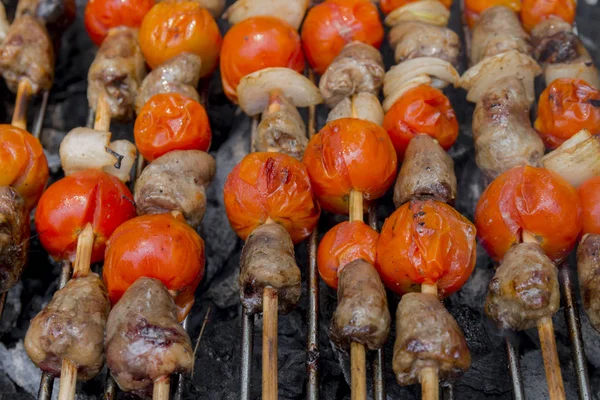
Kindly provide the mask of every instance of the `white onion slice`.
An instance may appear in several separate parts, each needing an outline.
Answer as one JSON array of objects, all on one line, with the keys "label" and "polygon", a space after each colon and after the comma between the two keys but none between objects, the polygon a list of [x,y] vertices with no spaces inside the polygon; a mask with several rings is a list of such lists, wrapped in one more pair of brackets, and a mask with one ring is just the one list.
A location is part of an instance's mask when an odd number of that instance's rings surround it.
[{"label": "white onion slice", "polygon": [[135,145],[127,140],[118,140],[111,143],[108,147],[113,151],[123,157],[120,161],[119,169],[113,164],[104,167],[103,171],[115,176],[123,182],[128,182],[131,177],[131,172],[136,160],[137,150]]},{"label": "white onion slice", "polygon": [[551,84],[555,80],[561,78],[581,79],[590,85],[598,89],[600,88],[600,81],[597,68],[591,61],[587,63],[582,60],[581,62],[546,64],[544,67],[544,79],[547,86]]},{"label": "white onion slice", "polygon": [[227,19],[232,25],[240,22],[248,18],[256,16],[270,16],[278,18],[288,23],[297,30],[300,26],[309,5],[309,0],[238,0],[223,13],[223,18]]},{"label": "white onion slice", "polygon": [[421,0],[419,1],[411,2],[392,11],[385,19],[385,24],[390,27],[395,26],[404,21],[419,21],[438,26],[447,26],[450,15],[450,11],[438,0]]},{"label": "white onion slice", "polygon": [[449,84],[457,85],[460,79],[460,76],[452,64],[436,57],[420,57],[407,60],[393,67],[385,74],[383,88],[383,92],[386,97],[394,93],[407,82],[412,80],[420,76],[428,76],[432,78],[432,86],[436,87],[441,89]]},{"label": "white onion slice", "polygon": [[375,123],[379,125],[383,125],[384,113],[378,98],[374,95],[368,92],[361,92],[346,99],[344,99],[335,106],[329,113],[327,119],[327,123],[337,119],[346,118],[355,118],[367,120]]},{"label": "white onion slice", "polygon": [[382,104],[383,109],[387,112],[400,97],[409,90],[416,87],[424,84],[427,85],[432,85],[433,81],[430,77],[425,75],[421,75],[416,77],[409,81],[404,82],[403,85],[396,87],[393,92],[388,96],[386,96]]}]

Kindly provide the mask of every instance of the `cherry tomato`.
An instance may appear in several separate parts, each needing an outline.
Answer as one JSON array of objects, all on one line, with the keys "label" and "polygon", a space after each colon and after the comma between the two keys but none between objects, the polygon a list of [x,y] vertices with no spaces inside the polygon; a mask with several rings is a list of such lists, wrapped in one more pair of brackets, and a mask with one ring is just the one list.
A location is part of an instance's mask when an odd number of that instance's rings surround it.
[{"label": "cherry tomato", "polygon": [[560,78],[553,81],[540,95],[538,106],[538,115],[534,125],[547,147],[552,149],[557,147],[582,129],[588,129],[592,135],[600,134],[600,91],[581,80],[568,78]]},{"label": "cherry tomato", "polygon": [[128,188],[117,178],[99,170],[90,169],[75,173],[60,180],[51,185],[43,194],[38,205],[35,216],[35,224],[41,243],[51,256],[56,259],[74,261],[78,236],[88,223],[92,225],[95,236],[91,263],[99,262],[103,259],[106,242],[115,229],[124,222],[136,215],[133,197]]},{"label": "cherry tomato", "polygon": [[337,213],[348,213],[350,191],[354,190],[362,192],[364,199],[368,201],[376,199],[384,195],[387,190],[395,180],[397,168],[397,158],[392,144],[384,129],[372,122],[353,118],[345,118],[331,121],[316,135],[312,137],[305,151],[303,161],[306,165],[313,185],[313,190],[323,209]]},{"label": "cherry tomato", "polygon": [[338,289],[338,275],[342,268],[347,264],[358,259],[363,259],[374,265],[376,258],[376,247],[379,234],[362,221],[345,221],[335,226],[326,233],[320,242],[317,253],[317,259],[318,269],[321,277],[331,288]]},{"label": "cherry tomato", "polygon": [[305,63],[299,35],[295,29],[285,22],[277,18],[265,16],[258,16],[249,18],[233,26],[224,37],[221,51],[220,68],[224,91],[230,100],[237,103],[237,86],[241,78],[253,72],[270,67],[286,67],[302,73],[304,69]]},{"label": "cherry tomato", "polygon": [[15,188],[23,198],[26,206],[30,209],[36,205],[42,194],[47,183],[49,174],[47,161],[40,142],[25,130],[10,125],[0,124],[0,186],[11,186]]},{"label": "cherry tomato", "polygon": [[482,244],[492,258],[499,261],[513,244],[521,242],[523,233],[526,232],[534,236],[549,257],[556,262],[566,257],[573,248],[576,240],[582,228],[581,207],[577,192],[568,182],[553,172],[543,168],[526,166],[512,168],[495,179],[484,191],[476,207],[475,222]]},{"label": "cherry tomato", "polygon": [[194,100],[177,93],[166,93],[153,95],[141,109],[134,126],[134,137],[137,148],[147,161],[151,161],[173,150],[198,150],[207,151],[211,142],[211,131],[208,117],[203,106]]},{"label": "cherry tomato", "polygon": [[301,162],[290,156],[278,153],[262,152],[256,152],[245,157],[230,173],[224,187],[224,203],[229,222],[240,238],[245,240],[256,227],[266,222],[269,218],[285,227],[289,232],[294,243],[299,243],[309,236],[315,227],[320,214],[320,208],[313,195],[310,181],[306,168]]},{"label": "cherry tomato", "polygon": [[134,28],[139,28],[145,15],[155,4],[155,0],[89,0],[86,6],[84,18],[85,26],[88,33],[93,42],[99,47],[110,29],[119,26],[126,26]]},{"label": "cherry tomato", "polygon": [[539,23],[544,20],[554,17],[561,19],[569,24],[573,24],[575,18],[576,8],[576,0],[522,0],[521,19],[524,28],[529,32]]},{"label": "cherry tomato", "polygon": [[222,39],[218,26],[210,13],[197,2],[193,1],[165,1],[156,4],[146,15],[142,22],[139,35],[141,49],[146,61],[150,67],[154,68],[166,61],[184,52],[194,53],[201,57],[202,63],[200,74],[201,78],[213,72],[217,65]]},{"label": "cherry tomato", "polygon": [[176,294],[174,299],[178,310],[178,318],[181,322],[189,312],[194,302],[195,291],[204,274],[205,260],[204,243],[201,237],[186,222],[181,214],[168,213],[139,216],[128,221],[115,230],[107,244],[103,275],[112,304],[116,303],[127,289],[139,278],[146,277],[158,279],[171,291]]},{"label": "cherry tomato", "polygon": [[489,8],[496,6],[504,6],[511,9],[517,13],[521,10],[521,4],[522,0],[464,0],[465,14],[467,25],[471,28],[473,28],[479,18],[479,15]]},{"label": "cherry tomato", "polygon": [[397,293],[402,294],[420,290],[421,284],[437,284],[438,292],[441,296],[447,296],[455,292],[467,281],[473,270],[476,259],[476,230],[472,223],[450,206],[444,203],[433,200],[411,200],[400,207],[385,221],[377,245],[377,266],[385,286]]},{"label": "cherry tomato", "polygon": [[581,185],[578,189],[578,193],[582,208],[582,225],[583,227],[582,234],[592,233],[596,234],[600,234],[600,176],[593,177]]},{"label": "cherry tomato", "polygon": [[[380,7],[383,13],[387,15],[396,9],[401,7],[409,3],[414,2],[420,0],[380,0]],[[446,8],[450,9],[452,4],[452,0],[439,0]]]},{"label": "cherry tomato", "polygon": [[308,61],[318,74],[322,74],[340,52],[345,45],[353,41],[360,41],[379,48],[383,40],[384,32],[377,8],[370,0],[327,0],[322,3],[311,8],[307,14],[302,27],[302,45]]},{"label": "cherry tomato", "polygon": [[413,137],[420,134],[426,134],[436,139],[446,151],[453,145],[458,136],[458,123],[452,105],[446,96],[439,90],[426,85],[421,85],[407,91],[397,100],[386,114],[384,118],[383,126],[389,135],[396,150],[399,160],[403,159],[408,144]]}]

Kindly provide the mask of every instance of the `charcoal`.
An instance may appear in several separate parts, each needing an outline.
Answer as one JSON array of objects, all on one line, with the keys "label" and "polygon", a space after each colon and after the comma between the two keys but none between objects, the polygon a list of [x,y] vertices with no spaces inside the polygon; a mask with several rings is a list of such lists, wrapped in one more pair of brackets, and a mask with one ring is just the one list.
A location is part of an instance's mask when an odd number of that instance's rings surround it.
[{"label": "charcoal", "polygon": [[20,280],[13,288],[11,288],[7,294],[4,311],[1,318],[0,323],[0,335],[1,335],[14,329],[18,318],[21,312],[22,306],[21,301],[21,297],[23,290],[23,284]]},{"label": "charcoal", "polygon": [[[548,391],[541,350],[533,350],[526,353],[521,360],[522,373],[526,398],[548,398]],[[577,391],[573,374],[572,364],[570,363],[561,363],[562,374],[564,383],[565,393],[567,399],[573,399],[577,398]]]}]

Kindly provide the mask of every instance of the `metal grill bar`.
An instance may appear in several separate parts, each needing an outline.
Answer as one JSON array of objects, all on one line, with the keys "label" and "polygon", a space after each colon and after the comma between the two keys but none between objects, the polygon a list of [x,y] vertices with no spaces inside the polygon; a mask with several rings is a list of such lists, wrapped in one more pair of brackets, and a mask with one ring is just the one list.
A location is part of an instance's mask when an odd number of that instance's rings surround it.
[{"label": "metal grill bar", "polygon": [[242,338],[241,361],[241,377],[240,400],[250,400],[251,396],[252,364],[252,359],[254,335],[254,315],[248,314],[242,305]]},{"label": "metal grill bar", "polygon": [[506,349],[508,362],[508,366],[513,390],[513,400],[525,400],[522,378],[521,373],[520,363],[516,348],[511,341],[510,338],[506,337],[505,340]]}]

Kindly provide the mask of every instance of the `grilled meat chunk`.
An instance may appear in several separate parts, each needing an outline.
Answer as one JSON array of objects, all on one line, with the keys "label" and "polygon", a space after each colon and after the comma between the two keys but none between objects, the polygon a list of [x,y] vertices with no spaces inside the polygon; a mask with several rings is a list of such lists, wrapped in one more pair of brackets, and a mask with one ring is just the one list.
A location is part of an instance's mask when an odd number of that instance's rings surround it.
[{"label": "grilled meat chunk", "polygon": [[453,204],[457,194],[457,182],[454,170],[454,164],[452,159],[440,145],[429,135],[419,135],[411,140],[406,150],[405,157],[394,188],[394,204],[398,207],[414,197],[429,197],[447,203]]},{"label": "grilled meat chunk", "polygon": [[47,30],[36,18],[29,15],[24,15],[15,19],[10,27],[6,38],[0,46],[0,70],[10,90],[16,93],[20,81],[25,78],[32,86],[32,94],[37,94],[41,91],[49,89],[52,85],[54,74],[54,50]]},{"label": "grilled meat chunk", "polygon": [[302,160],[303,154],[308,142],[305,125],[298,111],[286,97],[278,93],[272,93],[269,104],[262,114],[261,122],[258,124],[256,137],[253,143],[254,151],[266,152],[273,151],[280,152]]},{"label": "grilled meat chunk", "polygon": [[393,368],[397,380],[400,385],[410,385],[418,382],[420,372],[423,368],[430,367],[437,368],[441,380],[454,380],[470,367],[471,361],[470,353],[462,331],[454,319],[434,295],[423,293],[408,293],[403,296],[398,306],[396,314],[396,340],[394,345]]},{"label": "grilled meat chunk", "polygon": [[594,234],[586,234],[580,241],[577,251],[577,268],[581,295],[584,307],[592,324],[596,330],[600,332],[600,235]]},{"label": "grilled meat chunk", "polygon": [[262,300],[265,287],[270,287],[276,290],[278,294],[278,304],[280,313],[287,313],[295,307],[300,297],[301,291],[301,274],[295,260],[294,247],[290,235],[282,225],[272,223],[259,226],[248,236],[241,255],[239,284],[241,289],[240,297],[243,305],[250,314],[262,312]]},{"label": "grilled meat chunk", "polygon": [[552,315],[559,309],[560,297],[556,267],[537,243],[521,243],[512,246],[506,254],[489,285],[489,291],[486,299],[485,308],[486,314],[504,329],[523,330],[535,327],[538,319]]},{"label": "grilled meat chunk", "polygon": [[78,380],[89,380],[100,372],[104,364],[104,332],[110,307],[107,291],[102,280],[98,275],[92,273],[86,276],[72,279],[61,289],[56,292],[49,303],[31,322],[25,338],[25,348],[32,361],[41,369],[56,376],[60,375],[62,359],[67,358],[77,365]]},{"label": "grilled meat chunk", "polygon": [[525,54],[530,54],[531,50],[529,42],[529,36],[522,27],[518,16],[515,12],[504,6],[495,6],[487,9],[481,14],[478,22],[474,28],[472,34],[472,38],[470,60],[471,65],[476,64],[483,59],[512,50],[516,50]]},{"label": "grilled meat chunk", "polygon": [[551,18],[540,23],[532,30],[531,35],[534,58],[541,63],[557,63],[571,61],[578,57],[577,44],[580,40],[574,33],[571,25],[559,19]]},{"label": "grilled meat chunk", "polygon": [[0,293],[4,293],[14,286],[21,276],[27,261],[27,254],[29,247],[30,226],[29,219],[29,214],[26,208],[24,201],[17,191],[13,188],[8,186],[0,186]]},{"label": "grilled meat chunk", "polygon": [[107,363],[113,377],[123,391],[144,394],[151,393],[154,379],[180,372],[187,373],[193,368],[193,352],[189,336],[177,320],[177,310],[174,302],[165,286],[159,280],[143,277],[133,283],[112,310],[107,321],[105,342]]},{"label": "grilled meat chunk", "polygon": [[349,263],[342,268],[339,276],[338,305],[332,319],[330,330],[330,337],[337,346],[344,349],[349,349],[350,343],[355,342],[362,343],[370,349],[374,350],[382,347],[386,341],[389,333],[391,319],[389,311],[385,289],[377,271],[371,264],[361,258]]},{"label": "grilled meat chunk", "polygon": [[135,99],[135,104],[136,112],[139,113],[144,104],[154,95],[162,93],[178,93],[194,100],[200,103],[200,97],[197,88],[200,76],[201,60],[198,55],[190,53],[183,53],[160,65],[149,73],[144,79]]},{"label": "grilled meat chunk", "polygon": [[18,0],[15,18],[25,15],[29,15],[38,19],[45,25],[54,41],[59,40],[63,32],[71,25],[75,18],[76,10],[75,0]]},{"label": "grilled meat chunk", "polygon": [[529,105],[526,97],[526,91],[521,82],[515,78],[505,78],[485,94],[475,107],[472,124],[477,166],[490,178],[495,178],[503,172],[513,167],[527,164],[537,166],[544,153],[544,147],[543,143],[531,125],[529,114]]},{"label": "grilled meat chunk", "polygon": [[181,212],[192,227],[197,228],[200,224],[206,208],[206,191],[215,176],[216,166],[214,158],[207,153],[197,150],[180,150],[169,152],[150,163],[143,171],[135,186],[134,196],[138,215],[167,213],[175,210]]},{"label": "grilled meat chunk", "polygon": [[90,107],[95,110],[101,93],[109,104],[111,116],[115,120],[127,121],[133,119],[135,97],[141,82],[146,73],[145,62],[138,41],[138,33],[135,29],[122,26],[111,29],[102,44],[88,72],[88,87],[87,96]]},{"label": "grilled meat chunk", "polygon": [[319,88],[324,100],[329,107],[333,107],[345,98],[360,92],[367,92],[377,95],[383,83],[383,79],[385,74],[385,68],[382,57],[379,51],[370,45],[360,42],[351,42],[345,46],[336,58],[327,69],[321,78]]},{"label": "grilled meat chunk", "polygon": [[4,4],[0,2],[0,44],[4,41],[7,35],[9,30],[10,24],[7,18],[5,9]]},{"label": "grilled meat chunk", "polygon": [[399,63],[406,60],[421,57],[436,57],[448,61],[456,67],[458,66],[460,53],[460,39],[456,33],[447,27],[439,26],[417,21],[403,21],[392,28],[389,34],[390,45],[395,51],[395,61]]},{"label": "grilled meat chunk", "polygon": [[345,98],[336,105],[329,113],[327,119],[327,123],[342,118],[355,118],[367,120],[379,125],[383,125],[384,115],[384,111],[376,95],[366,92],[361,92],[350,97]]}]

